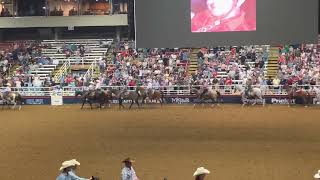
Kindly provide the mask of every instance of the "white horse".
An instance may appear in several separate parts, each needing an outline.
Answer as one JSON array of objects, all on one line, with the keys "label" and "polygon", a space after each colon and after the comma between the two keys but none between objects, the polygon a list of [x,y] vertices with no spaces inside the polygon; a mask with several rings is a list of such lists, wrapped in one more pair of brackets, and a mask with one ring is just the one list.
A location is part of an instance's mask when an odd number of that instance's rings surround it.
[{"label": "white horse", "polygon": [[252,106],[256,105],[258,100],[262,101],[262,105],[265,106],[265,102],[263,98],[263,92],[260,88],[254,87],[249,93],[248,91],[248,95],[246,94],[245,89],[242,85],[236,85],[235,87],[235,91],[239,91],[240,93],[243,104],[241,105],[243,106],[250,103],[250,100],[254,100],[252,104]]},{"label": "white horse", "polygon": [[13,104],[12,109],[15,109],[17,105],[19,105],[18,109],[21,110],[22,102],[22,97],[19,93],[11,92],[9,92],[6,96],[4,93],[0,92],[0,100],[2,100],[3,104],[3,108],[6,104],[7,105]]},{"label": "white horse", "polygon": [[315,87],[311,90],[314,92],[315,96],[315,102],[316,100],[315,104],[320,103],[320,88],[316,87]]}]

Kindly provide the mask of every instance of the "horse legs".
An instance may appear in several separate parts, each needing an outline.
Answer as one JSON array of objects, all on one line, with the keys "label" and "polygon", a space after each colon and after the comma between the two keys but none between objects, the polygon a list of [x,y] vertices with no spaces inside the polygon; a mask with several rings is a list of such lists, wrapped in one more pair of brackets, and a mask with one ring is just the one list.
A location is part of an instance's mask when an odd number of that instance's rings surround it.
[{"label": "horse legs", "polygon": [[139,100],[137,100],[139,99],[135,100],[136,105],[137,103],[138,108],[140,108]]},{"label": "horse legs", "polygon": [[91,110],[93,109],[92,104],[92,102],[90,100],[89,102]]},{"label": "horse legs", "polygon": [[86,101],[84,99],[82,103],[81,109],[83,109],[84,105]]},{"label": "horse legs", "polygon": [[308,97],[303,97],[304,105],[304,107],[308,107],[309,104]]},{"label": "horse legs", "polygon": [[13,105],[11,109],[15,110],[14,109],[16,108],[16,104],[18,104],[14,101],[13,100]]},{"label": "horse legs", "polygon": [[132,100],[130,105],[129,108],[130,110],[135,101],[133,100]]}]

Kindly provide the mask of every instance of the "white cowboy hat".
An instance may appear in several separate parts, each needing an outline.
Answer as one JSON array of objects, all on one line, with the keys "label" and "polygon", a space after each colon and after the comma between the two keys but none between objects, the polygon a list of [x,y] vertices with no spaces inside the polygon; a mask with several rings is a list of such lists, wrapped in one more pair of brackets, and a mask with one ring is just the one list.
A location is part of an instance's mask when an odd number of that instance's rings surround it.
[{"label": "white cowboy hat", "polygon": [[7,83],[6,86],[11,86],[11,84],[9,83]]},{"label": "white cowboy hat", "polygon": [[204,168],[204,167],[201,167],[197,168],[198,169],[194,172],[193,176],[196,176],[204,174],[210,174],[210,171]]},{"label": "white cowboy hat", "polygon": [[316,179],[320,179],[320,170],[318,170],[318,173],[314,175],[315,180]]},{"label": "white cowboy hat", "polygon": [[71,159],[73,160],[69,160],[62,163],[62,165],[67,162],[70,162],[74,164],[75,165],[80,165],[80,161],[79,163],[76,159]]},{"label": "white cowboy hat", "polygon": [[91,81],[89,84],[93,84],[95,83]]},{"label": "white cowboy hat", "polygon": [[96,80],[97,83],[100,83],[100,80]]},{"label": "white cowboy hat", "polygon": [[66,161],[62,163],[62,165],[59,170],[62,171],[64,169],[75,165],[74,162],[70,161]]}]

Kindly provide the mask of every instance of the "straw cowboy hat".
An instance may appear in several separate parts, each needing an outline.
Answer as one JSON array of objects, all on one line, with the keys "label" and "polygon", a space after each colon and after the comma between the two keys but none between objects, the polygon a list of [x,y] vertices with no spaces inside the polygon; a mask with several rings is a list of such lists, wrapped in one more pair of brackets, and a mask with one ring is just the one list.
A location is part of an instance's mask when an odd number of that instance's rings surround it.
[{"label": "straw cowboy hat", "polygon": [[59,170],[61,171],[65,169],[66,168],[73,166],[74,166],[74,163],[70,161],[66,161],[62,163],[62,165]]},{"label": "straw cowboy hat", "polygon": [[201,167],[197,168],[198,169],[194,172],[193,176],[196,176],[204,174],[210,174],[210,171],[204,168],[204,167]]},{"label": "straw cowboy hat", "polygon": [[318,170],[317,174],[314,175],[315,180],[316,179],[320,179],[320,170]]},{"label": "straw cowboy hat", "polygon": [[61,171],[62,170],[69,167],[77,165],[80,165],[80,161],[79,163],[76,159],[71,159],[73,160],[64,161],[62,164],[62,165],[59,170]]},{"label": "straw cowboy hat", "polygon": [[128,162],[132,163],[136,161],[135,160],[130,158],[127,158],[122,161],[123,163]]},{"label": "straw cowboy hat", "polygon": [[66,162],[70,162],[74,164],[75,165],[80,165],[80,161],[79,163],[76,159],[71,159],[73,160],[69,160],[62,163],[62,164]]}]

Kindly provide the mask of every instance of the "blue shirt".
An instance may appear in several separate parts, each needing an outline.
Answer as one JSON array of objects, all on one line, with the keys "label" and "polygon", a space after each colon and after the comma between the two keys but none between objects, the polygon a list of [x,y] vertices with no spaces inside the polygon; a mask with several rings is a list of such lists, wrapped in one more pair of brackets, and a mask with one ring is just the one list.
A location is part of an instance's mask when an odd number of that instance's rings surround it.
[{"label": "blue shirt", "polygon": [[55,179],[58,180],[71,180],[71,178],[68,174],[64,173],[62,173]]},{"label": "blue shirt", "polygon": [[81,178],[76,175],[73,171],[69,171],[68,174],[71,178],[69,179],[72,180],[87,180],[89,179],[83,178]]}]

